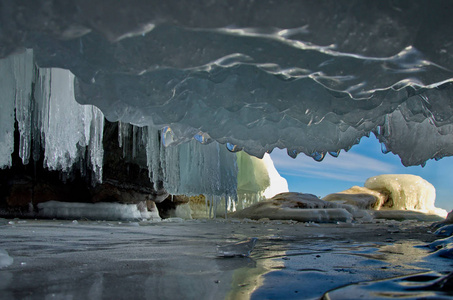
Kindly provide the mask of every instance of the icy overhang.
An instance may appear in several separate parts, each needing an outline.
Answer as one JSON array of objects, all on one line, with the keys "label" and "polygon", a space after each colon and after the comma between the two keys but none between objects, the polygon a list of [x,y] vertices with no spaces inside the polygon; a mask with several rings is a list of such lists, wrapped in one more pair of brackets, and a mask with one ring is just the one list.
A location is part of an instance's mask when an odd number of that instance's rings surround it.
[{"label": "icy overhang", "polygon": [[1,1],[0,36],[0,55],[4,57],[23,48],[33,48],[36,62],[40,67],[57,67],[70,70],[75,76],[75,98],[80,103],[96,104],[110,121],[119,120],[137,125],[171,129],[173,143],[179,143],[197,137],[206,142],[213,140],[260,157],[276,147],[288,149],[288,155],[295,157],[300,151],[320,161],[327,152],[335,156],[342,149],[348,149],[363,137],[373,132],[383,144],[383,151],[392,151],[400,156],[404,165],[422,164],[428,159],[453,155],[452,92],[453,44],[451,40],[453,22],[449,15],[453,5],[450,1],[398,1],[352,2],[348,1],[236,1],[234,5],[218,1],[150,1],[106,2],[101,0],[48,2],[30,1]]}]

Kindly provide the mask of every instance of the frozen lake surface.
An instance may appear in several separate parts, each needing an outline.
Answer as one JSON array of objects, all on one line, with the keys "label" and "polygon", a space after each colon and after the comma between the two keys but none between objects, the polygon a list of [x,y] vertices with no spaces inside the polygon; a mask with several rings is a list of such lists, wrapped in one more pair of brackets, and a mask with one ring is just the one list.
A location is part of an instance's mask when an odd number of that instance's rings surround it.
[{"label": "frozen lake surface", "polygon": [[[326,291],[352,283],[434,271],[444,274],[452,270],[452,259],[429,255],[429,248],[413,247],[425,244],[439,238],[429,232],[429,223],[388,221],[372,224],[325,224],[282,222],[255,222],[243,220],[202,220],[184,221],[176,219],[172,222],[135,222],[44,220],[2,220],[0,235],[0,298],[5,299],[247,299],[319,299]],[[217,245],[240,242],[252,237],[258,238],[250,257],[218,257]]]}]

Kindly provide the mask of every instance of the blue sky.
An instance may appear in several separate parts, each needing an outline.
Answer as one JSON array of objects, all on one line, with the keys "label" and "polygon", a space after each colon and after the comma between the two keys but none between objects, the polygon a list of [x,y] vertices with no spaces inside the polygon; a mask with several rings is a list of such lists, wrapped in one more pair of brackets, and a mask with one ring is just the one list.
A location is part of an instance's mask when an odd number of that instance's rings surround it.
[{"label": "blue sky", "polygon": [[317,162],[303,154],[299,154],[297,158],[293,159],[286,154],[286,150],[275,149],[271,154],[275,166],[279,172],[288,182],[289,190],[295,192],[311,193],[322,197],[328,194],[345,190],[355,185],[362,186],[367,178],[382,174],[412,174],[420,176],[433,184],[436,189],[436,206],[451,211],[453,207],[453,184],[451,172],[453,168],[453,157],[446,157],[439,161],[429,160],[423,168],[421,166],[405,167],[401,164],[399,157],[391,153],[383,154],[379,143],[375,136],[362,138],[360,143],[347,152],[342,151],[337,159],[327,154],[322,162]]}]

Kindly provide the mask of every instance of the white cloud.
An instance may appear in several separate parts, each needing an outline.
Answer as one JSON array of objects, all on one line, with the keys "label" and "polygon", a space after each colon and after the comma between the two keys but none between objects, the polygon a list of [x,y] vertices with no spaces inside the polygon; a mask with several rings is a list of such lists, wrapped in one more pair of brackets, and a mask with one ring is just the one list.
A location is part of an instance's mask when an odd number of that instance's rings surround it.
[{"label": "white cloud", "polygon": [[389,163],[357,153],[349,152],[342,152],[338,158],[328,156],[321,162],[316,162],[311,158],[301,154],[295,159],[293,159],[287,155],[285,150],[275,149],[271,155],[275,166],[282,175],[302,177],[308,177],[346,181],[362,181],[367,178],[376,175],[395,172],[397,167]]}]

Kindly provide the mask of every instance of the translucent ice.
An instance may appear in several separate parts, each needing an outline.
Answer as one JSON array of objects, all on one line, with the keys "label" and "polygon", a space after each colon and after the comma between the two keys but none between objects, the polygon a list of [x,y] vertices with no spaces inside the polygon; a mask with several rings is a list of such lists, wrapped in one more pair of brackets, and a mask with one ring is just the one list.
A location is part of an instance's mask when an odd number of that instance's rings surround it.
[{"label": "translucent ice", "polygon": [[239,256],[246,257],[250,256],[251,253],[255,246],[257,239],[257,238],[253,237],[255,238],[250,238],[245,241],[244,241],[222,245],[218,245],[217,248],[217,256],[224,257],[230,257]]},{"label": "translucent ice", "polygon": [[42,84],[42,91],[38,98],[38,110],[42,113],[41,118],[41,128],[43,136],[43,146],[45,150],[45,162],[48,168],[52,170],[56,170],[69,171],[73,166],[77,162],[84,158],[85,148],[88,147],[88,161],[98,180],[101,181],[102,177],[103,148],[102,143],[104,120],[103,114],[95,107],[91,105],[80,105],[75,101],[73,87],[74,75],[66,70],[60,69],[41,69],[38,84]]},{"label": "translucent ice", "polygon": [[[33,158],[36,162],[41,156],[41,146],[44,150],[44,160],[47,167],[52,170],[70,171],[75,163],[86,161],[86,165],[95,173],[94,181],[101,181],[103,152],[102,141],[104,122],[104,117],[101,111],[92,105],[81,105],[76,102],[74,96],[74,75],[66,69],[54,69],[36,68],[32,50],[26,50],[0,61],[0,71],[2,78],[0,85],[2,104],[0,127],[0,154],[0,167],[10,166],[14,142],[13,137],[15,120],[16,120],[19,134],[19,156],[25,165],[29,162],[32,147],[33,149]],[[86,147],[88,156],[84,155]]]},{"label": "translucent ice", "polygon": [[[233,6],[213,0],[210,4],[171,0],[164,6],[142,0],[135,0],[126,7],[100,0],[80,1],[63,9],[53,2],[38,6],[34,0],[5,2],[5,15],[18,17],[0,19],[0,58],[25,49],[33,49],[35,62],[41,67],[65,68],[76,75],[75,94],[78,102],[98,106],[109,120],[119,120],[137,125],[172,129],[162,135],[164,144],[176,144],[195,138],[205,144],[213,140],[226,145],[233,151],[240,149],[259,157],[276,147],[287,148],[291,157],[304,153],[320,161],[328,153],[337,155],[339,149],[348,149],[359,141],[362,136],[375,132],[383,144],[384,151],[398,154],[405,165],[423,164],[427,159],[452,155],[452,91],[453,47],[449,40],[453,26],[448,12],[453,5],[447,1],[437,1],[427,4],[422,1],[399,2],[381,1],[367,5],[343,0],[329,0],[321,2],[300,2],[245,1]],[[29,80],[29,58],[20,62],[22,72],[9,72],[10,76],[25,82]],[[28,107],[25,103],[18,111],[19,128],[26,131]],[[10,151],[7,127],[1,126],[1,153]],[[21,147],[23,159],[28,155],[28,136],[24,133]],[[2,157],[2,166],[9,164],[7,155]],[[2,91],[11,79],[2,79]],[[20,93],[26,96],[29,90],[21,88]],[[1,111],[8,116],[11,110]]]},{"label": "translucent ice", "polygon": [[241,209],[254,203],[262,198],[271,198],[279,193],[288,192],[288,185],[285,179],[277,172],[270,156],[266,153],[262,159],[250,156],[243,152],[238,152],[237,155],[238,173],[237,182],[237,193],[239,199],[238,208]]},{"label": "translucent ice", "polygon": [[151,127],[148,127],[148,139],[146,145],[148,166],[150,177],[156,187],[162,184],[165,189],[171,194],[176,195],[184,194],[190,196],[195,196],[201,194],[212,196],[217,196],[226,198],[231,197],[236,198],[237,182],[237,172],[236,155],[228,151],[225,147],[220,147],[219,143],[212,143],[204,145],[193,139],[185,143],[166,147],[166,143],[161,143],[162,135],[168,135],[171,129],[165,128],[159,135],[159,131]]}]

